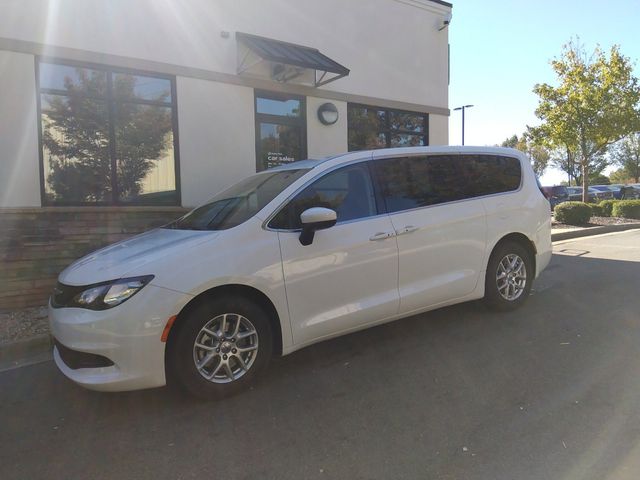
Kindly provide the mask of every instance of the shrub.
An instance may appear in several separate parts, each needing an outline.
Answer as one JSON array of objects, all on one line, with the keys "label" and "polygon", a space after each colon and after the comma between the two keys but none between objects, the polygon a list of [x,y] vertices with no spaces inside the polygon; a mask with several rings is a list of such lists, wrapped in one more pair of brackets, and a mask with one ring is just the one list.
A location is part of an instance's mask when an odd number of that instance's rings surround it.
[{"label": "shrub", "polygon": [[640,200],[623,200],[617,202],[613,207],[612,211],[612,215],[616,217],[620,217],[632,219],[640,219]]},{"label": "shrub", "polygon": [[582,202],[571,201],[567,202],[564,202],[556,206],[554,210],[555,214],[555,219],[559,222],[570,225],[582,225],[587,224],[592,214],[592,211],[588,204]]},{"label": "shrub", "polygon": [[588,205],[591,210],[591,216],[595,216],[600,217],[605,216],[604,214],[604,210],[602,206],[598,204],[594,204],[590,203]]},{"label": "shrub", "polygon": [[612,211],[613,207],[616,203],[620,202],[620,200],[602,200],[599,204],[600,207],[602,207],[602,216],[609,217],[612,215]]}]

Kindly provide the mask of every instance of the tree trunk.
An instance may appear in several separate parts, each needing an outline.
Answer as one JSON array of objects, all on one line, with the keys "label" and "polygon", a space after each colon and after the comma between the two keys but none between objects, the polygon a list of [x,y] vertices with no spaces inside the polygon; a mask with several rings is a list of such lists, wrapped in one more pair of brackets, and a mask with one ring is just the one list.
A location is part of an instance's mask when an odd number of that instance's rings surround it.
[{"label": "tree trunk", "polygon": [[582,185],[583,189],[582,196],[582,201],[586,203],[590,202],[589,201],[588,187],[589,185],[589,177],[588,179],[589,170],[588,165],[585,164],[587,163],[583,163],[582,168]]}]

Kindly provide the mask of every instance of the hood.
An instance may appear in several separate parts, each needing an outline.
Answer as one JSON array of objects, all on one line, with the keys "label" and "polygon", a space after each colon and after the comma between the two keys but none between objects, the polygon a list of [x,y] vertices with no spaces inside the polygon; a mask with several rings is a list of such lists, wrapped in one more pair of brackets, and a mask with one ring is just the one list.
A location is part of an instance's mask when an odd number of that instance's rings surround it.
[{"label": "hood", "polygon": [[122,278],[135,271],[135,275],[154,274],[154,265],[149,266],[148,271],[140,272],[140,267],[153,262],[161,262],[166,258],[186,251],[195,246],[218,236],[220,232],[210,231],[176,230],[169,229],[156,229],[100,249],[79,259],[66,268],[59,276],[59,281],[67,285],[85,285]]}]

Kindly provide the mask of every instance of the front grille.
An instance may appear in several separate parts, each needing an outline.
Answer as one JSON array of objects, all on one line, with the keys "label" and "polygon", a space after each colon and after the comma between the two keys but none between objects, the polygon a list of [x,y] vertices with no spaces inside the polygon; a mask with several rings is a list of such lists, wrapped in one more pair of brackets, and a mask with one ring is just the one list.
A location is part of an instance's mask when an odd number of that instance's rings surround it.
[{"label": "front grille", "polygon": [[70,305],[73,298],[87,288],[84,286],[69,286],[58,282],[54,288],[54,290],[51,296],[51,306],[54,308],[60,308],[65,307]]},{"label": "front grille", "polygon": [[55,338],[55,345],[62,360],[68,367],[74,370],[85,368],[93,368],[108,367],[114,365],[112,361],[106,357],[99,355],[73,350],[63,345]]}]

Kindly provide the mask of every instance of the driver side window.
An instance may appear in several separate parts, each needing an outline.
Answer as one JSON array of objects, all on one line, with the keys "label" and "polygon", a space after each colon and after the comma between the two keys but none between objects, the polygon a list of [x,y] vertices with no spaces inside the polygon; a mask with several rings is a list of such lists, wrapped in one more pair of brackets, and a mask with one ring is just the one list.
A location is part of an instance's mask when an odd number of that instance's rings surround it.
[{"label": "driver side window", "polygon": [[339,169],[329,173],[317,180],[295,196],[289,203],[282,208],[269,224],[269,228],[293,230],[301,228],[300,216],[302,212],[309,208],[316,207],[324,207],[337,211],[337,223],[376,215],[376,206],[374,192],[369,173],[365,164],[356,164]]}]

